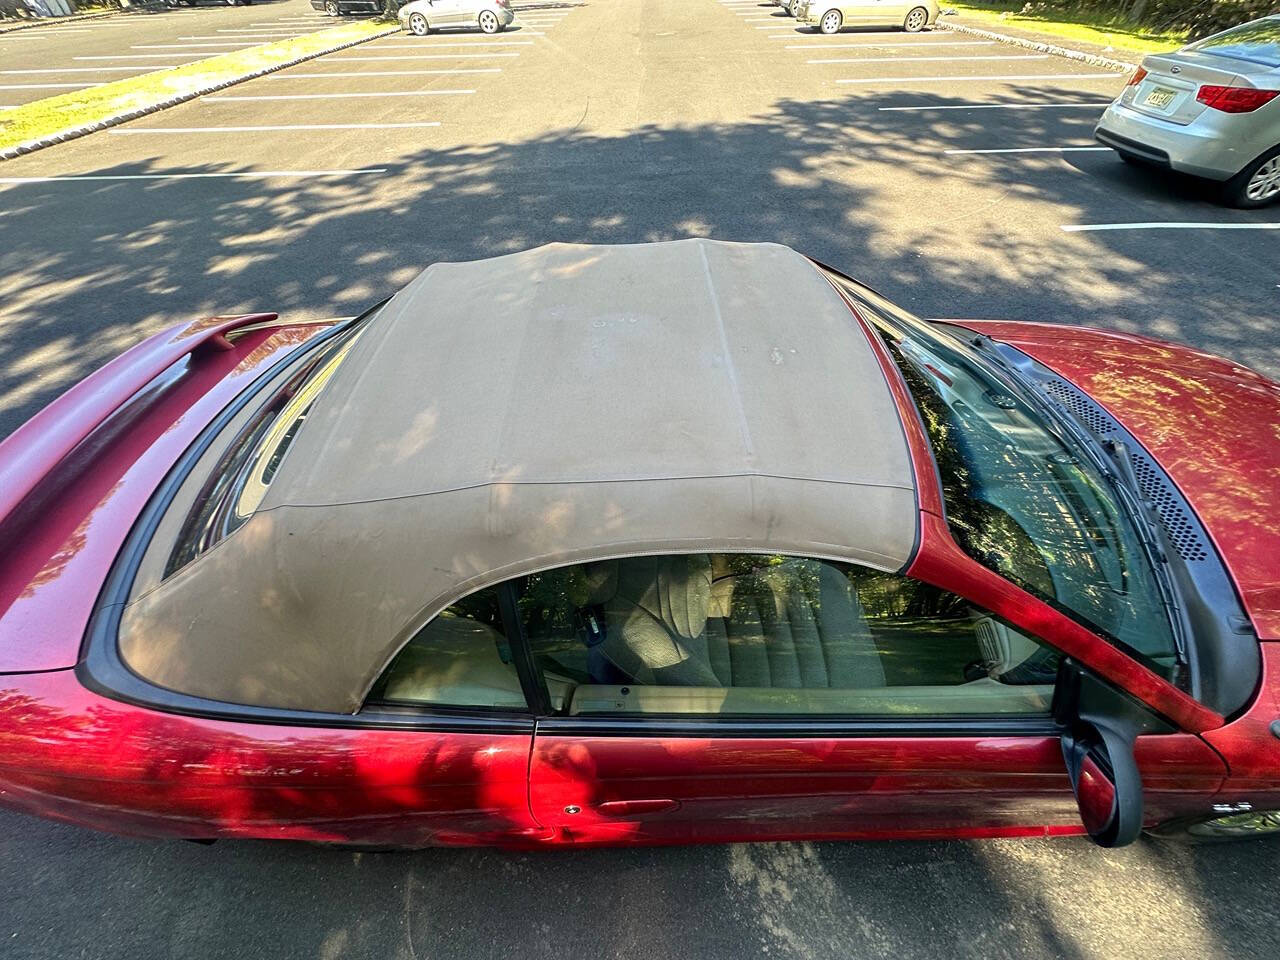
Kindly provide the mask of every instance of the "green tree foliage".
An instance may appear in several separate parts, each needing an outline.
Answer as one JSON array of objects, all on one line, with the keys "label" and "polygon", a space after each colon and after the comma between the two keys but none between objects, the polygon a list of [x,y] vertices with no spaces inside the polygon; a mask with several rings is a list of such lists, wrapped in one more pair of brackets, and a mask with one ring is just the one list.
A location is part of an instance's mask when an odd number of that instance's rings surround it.
[{"label": "green tree foliage", "polygon": [[1189,39],[1197,39],[1250,20],[1280,11],[1280,0],[1041,0],[1026,4],[1025,13],[1060,11],[1066,13],[1089,13],[1105,17],[1110,16],[1161,31],[1188,31]]}]

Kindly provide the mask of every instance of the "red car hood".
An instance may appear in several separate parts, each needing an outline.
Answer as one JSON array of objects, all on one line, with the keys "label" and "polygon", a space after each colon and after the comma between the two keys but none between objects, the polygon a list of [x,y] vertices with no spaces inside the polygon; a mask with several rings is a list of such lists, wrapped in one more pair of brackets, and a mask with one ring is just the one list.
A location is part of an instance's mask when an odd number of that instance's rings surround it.
[{"label": "red car hood", "polygon": [[961,325],[1022,350],[1091,396],[1134,435],[1169,474],[1203,522],[1227,566],[1260,639],[1280,640],[1280,385],[1248,369],[1217,356],[1186,347],[1137,336],[1055,324],[964,320]]}]

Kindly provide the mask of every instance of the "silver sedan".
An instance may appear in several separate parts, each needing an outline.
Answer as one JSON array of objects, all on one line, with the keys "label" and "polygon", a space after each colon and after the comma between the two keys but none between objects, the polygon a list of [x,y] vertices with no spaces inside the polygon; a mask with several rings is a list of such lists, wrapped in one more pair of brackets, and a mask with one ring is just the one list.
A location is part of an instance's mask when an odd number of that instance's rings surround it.
[{"label": "silver sedan", "polygon": [[1097,141],[1116,150],[1125,161],[1153,164],[1221,183],[1223,200],[1238,207],[1258,207],[1280,198],[1280,15],[1272,15],[1236,27],[1184,47],[1174,53],[1148,56],[1116,100],[1109,106],[1095,128]]},{"label": "silver sedan", "polygon": [[424,36],[436,29],[448,27],[478,26],[483,33],[492,34],[500,32],[513,22],[515,16],[508,0],[414,0],[400,7],[397,15],[401,26],[417,36]]}]

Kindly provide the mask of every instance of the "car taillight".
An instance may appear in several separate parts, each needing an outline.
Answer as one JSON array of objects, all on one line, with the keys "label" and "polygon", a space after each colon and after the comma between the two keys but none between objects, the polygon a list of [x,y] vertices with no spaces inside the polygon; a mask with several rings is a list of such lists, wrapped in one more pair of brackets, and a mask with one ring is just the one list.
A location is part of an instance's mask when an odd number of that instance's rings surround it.
[{"label": "car taillight", "polygon": [[1129,86],[1133,86],[1138,84],[1147,76],[1147,72],[1144,68],[1139,67],[1129,80],[1127,84]]},{"label": "car taillight", "polygon": [[1196,93],[1196,101],[1223,112],[1235,114],[1252,112],[1280,95],[1280,91],[1255,89],[1250,87],[1231,87],[1216,85],[1202,85]]}]

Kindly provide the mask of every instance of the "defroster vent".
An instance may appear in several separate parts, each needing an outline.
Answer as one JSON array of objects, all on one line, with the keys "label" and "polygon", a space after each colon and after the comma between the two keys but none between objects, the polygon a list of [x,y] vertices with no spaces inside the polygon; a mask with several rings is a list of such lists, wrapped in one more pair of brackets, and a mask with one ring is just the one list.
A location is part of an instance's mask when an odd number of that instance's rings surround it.
[{"label": "defroster vent", "polygon": [[1142,496],[1152,503],[1165,528],[1171,544],[1185,562],[1199,562],[1208,559],[1209,547],[1199,525],[1193,519],[1181,495],[1169,482],[1151,458],[1130,441],[1112,417],[1090,398],[1067,381],[1054,377],[1043,380],[1046,393],[1101,440],[1125,440]]}]

